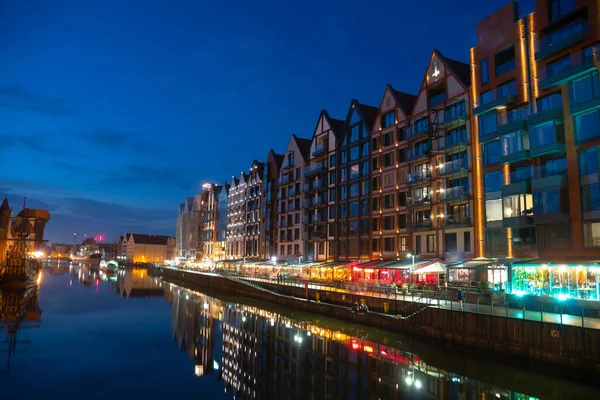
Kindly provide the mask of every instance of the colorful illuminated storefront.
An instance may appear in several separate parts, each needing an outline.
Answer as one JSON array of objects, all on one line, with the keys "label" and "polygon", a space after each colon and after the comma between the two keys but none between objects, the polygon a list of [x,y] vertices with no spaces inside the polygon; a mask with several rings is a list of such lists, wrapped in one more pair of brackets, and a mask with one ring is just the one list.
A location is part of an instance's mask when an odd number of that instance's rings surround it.
[{"label": "colorful illuminated storefront", "polygon": [[571,262],[562,264],[545,262],[534,261],[512,264],[512,293],[523,295],[527,294],[532,295],[556,297],[562,300],[571,299],[600,301],[600,290],[599,279],[600,267],[598,262]]}]

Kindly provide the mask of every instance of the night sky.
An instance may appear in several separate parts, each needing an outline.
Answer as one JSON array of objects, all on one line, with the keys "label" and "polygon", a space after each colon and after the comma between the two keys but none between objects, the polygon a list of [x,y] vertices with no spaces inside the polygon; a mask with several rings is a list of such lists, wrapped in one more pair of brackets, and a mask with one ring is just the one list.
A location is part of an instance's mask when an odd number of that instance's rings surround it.
[{"label": "night sky", "polygon": [[[14,212],[21,208],[25,195],[29,207],[49,208],[52,218],[45,232],[51,241],[72,242],[71,233],[103,234],[111,243],[125,232],[174,234],[178,204],[208,181],[220,183],[249,169],[253,159],[265,160],[270,148],[283,153],[292,133],[311,138],[320,110],[326,108],[333,118],[344,119],[352,98],[378,107],[387,83],[399,90],[416,93],[434,47],[446,56],[468,62],[468,49],[475,44],[475,24],[508,2],[504,0],[357,1],[162,1],[0,0],[0,195],[8,194]],[[533,11],[533,0],[521,1],[524,12]]]}]

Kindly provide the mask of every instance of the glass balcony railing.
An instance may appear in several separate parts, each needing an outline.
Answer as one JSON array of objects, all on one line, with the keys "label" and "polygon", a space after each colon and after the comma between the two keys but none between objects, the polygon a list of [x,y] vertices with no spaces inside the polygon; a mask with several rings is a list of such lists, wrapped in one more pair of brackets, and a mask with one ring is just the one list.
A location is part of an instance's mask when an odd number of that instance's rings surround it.
[{"label": "glass balcony railing", "polygon": [[465,160],[458,159],[454,160],[439,165],[438,172],[440,176],[451,174],[459,173],[468,170],[468,166]]},{"label": "glass balcony railing", "polygon": [[322,161],[315,163],[308,166],[305,173],[307,175],[316,173],[327,169],[327,163],[323,161]]},{"label": "glass balcony railing", "polygon": [[431,219],[422,219],[420,220],[416,220],[412,222],[411,227],[414,229],[428,229],[432,227],[432,223]]},{"label": "glass balcony railing", "polygon": [[498,115],[498,125],[499,127],[504,125],[511,124],[515,123],[519,121],[526,121],[530,114],[528,107],[521,107],[511,110],[510,110],[505,113]]},{"label": "glass balcony railing", "polygon": [[465,119],[466,117],[466,110],[463,108],[454,108],[450,109],[446,109],[443,115],[443,120],[441,124],[441,125],[445,125],[457,120]]},{"label": "glass balcony railing", "polygon": [[406,131],[406,138],[409,139],[420,136],[421,135],[428,135],[429,133],[429,124],[428,124],[424,126],[419,124],[420,125],[413,125],[408,129]]},{"label": "glass balcony railing", "polygon": [[289,183],[290,179],[289,173],[284,175],[278,178],[278,184],[280,184],[280,185]]},{"label": "glass balcony railing", "polygon": [[538,61],[567,48],[578,42],[585,40],[586,36],[588,36],[590,30],[588,21],[581,20],[577,20],[539,39],[536,43],[536,47],[535,57]]},{"label": "glass balcony railing", "polygon": [[407,179],[408,184],[413,184],[425,181],[429,181],[430,179],[430,174],[428,171],[427,173],[423,172],[417,172],[419,173],[408,174]]},{"label": "glass balcony railing", "polygon": [[522,169],[518,169],[520,170],[510,172],[509,176],[510,180],[510,184],[525,182],[530,181],[532,177],[532,169],[530,168],[526,168]]},{"label": "glass balcony railing", "polygon": [[418,148],[407,151],[406,155],[407,161],[410,161],[426,157],[429,157],[430,153],[430,144],[425,144],[427,145],[423,145]]},{"label": "glass balcony railing", "polygon": [[456,186],[458,187],[454,187],[443,189],[440,193],[440,201],[443,202],[455,201],[467,199],[470,196],[468,188],[460,186]]},{"label": "glass balcony railing", "polygon": [[407,206],[413,206],[430,205],[431,201],[429,197],[428,196],[422,197],[424,196],[416,196],[414,197],[408,197],[407,200]]},{"label": "glass balcony railing", "polygon": [[458,146],[464,146],[468,144],[468,141],[466,131],[460,134],[453,134],[445,136],[442,144],[439,149],[447,149],[452,148]]},{"label": "glass balcony railing", "polygon": [[459,225],[469,225],[473,222],[472,221],[471,217],[468,215],[464,215],[460,214],[456,215],[453,214],[449,214],[445,216],[443,221],[444,225],[448,226]]},{"label": "glass balcony railing", "polygon": [[473,114],[475,115],[484,113],[496,109],[502,109],[516,102],[516,86],[508,87],[501,86],[497,88],[486,92],[477,97],[476,101],[473,102]]},{"label": "glass balcony railing", "polygon": [[536,178],[544,178],[554,176],[562,176],[567,174],[567,170],[566,166],[548,165],[542,165],[544,166],[535,167],[532,174]]},{"label": "glass balcony railing", "polygon": [[323,142],[316,144],[313,150],[312,155],[315,156],[323,154],[327,151],[328,147],[328,143],[326,142]]},{"label": "glass balcony railing", "polygon": [[511,71],[515,69],[516,67],[516,59],[512,59],[507,61],[502,64],[496,65],[495,72],[497,77]]},{"label": "glass balcony railing", "polygon": [[593,60],[597,58],[600,48],[593,46],[572,54],[567,58],[559,62],[555,62],[550,64],[545,67],[538,70],[538,84],[540,89],[547,89],[559,86],[563,84],[571,78],[576,77],[590,69],[594,68]]}]

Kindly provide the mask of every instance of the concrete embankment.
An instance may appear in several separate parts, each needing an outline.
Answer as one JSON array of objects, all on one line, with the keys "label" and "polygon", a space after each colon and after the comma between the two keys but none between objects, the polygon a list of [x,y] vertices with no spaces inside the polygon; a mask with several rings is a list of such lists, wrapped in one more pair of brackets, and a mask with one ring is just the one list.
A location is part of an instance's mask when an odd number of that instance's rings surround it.
[{"label": "concrete embankment", "polygon": [[[356,296],[337,292],[328,292],[329,304],[307,301],[305,289],[300,287],[280,287],[274,284],[267,286],[272,292],[217,275],[199,273],[170,269],[164,269],[159,273],[168,280],[196,290],[210,289],[229,294],[244,296],[288,307],[321,314],[394,332],[416,335],[442,343],[449,343],[468,346],[472,349],[481,349],[497,352],[506,356],[532,360],[578,370],[586,375],[596,374],[600,373],[600,330],[531,320],[518,319],[464,312],[432,307],[425,307],[421,304],[398,300]],[[384,307],[389,309],[388,314],[377,312],[371,312],[365,315],[356,315],[347,310],[353,303],[361,300],[365,301],[372,311],[383,311]],[[307,298],[315,300],[318,292],[322,297],[323,291],[309,289]],[[415,312],[414,316],[406,320],[394,317],[396,314],[409,315]],[[283,291],[286,295],[276,293]]]}]

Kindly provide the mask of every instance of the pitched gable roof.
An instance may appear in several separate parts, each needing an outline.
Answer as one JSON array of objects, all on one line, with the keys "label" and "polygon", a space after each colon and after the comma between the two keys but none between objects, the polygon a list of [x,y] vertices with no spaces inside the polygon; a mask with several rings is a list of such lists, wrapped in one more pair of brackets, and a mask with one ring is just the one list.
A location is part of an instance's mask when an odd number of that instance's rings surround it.
[{"label": "pitched gable roof", "polygon": [[134,242],[137,244],[158,245],[168,245],[168,240],[169,242],[170,237],[165,235],[156,235],[142,234],[132,233]]},{"label": "pitched gable roof", "polygon": [[292,138],[296,143],[298,147],[305,162],[307,162],[309,158],[311,144],[311,140],[309,139],[303,138],[299,138],[294,134],[292,134]]},{"label": "pitched gable roof", "polygon": [[4,201],[3,201],[1,206],[0,207],[0,211],[9,211],[11,210],[9,205],[7,197],[5,197]]},{"label": "pitched gable roof", "polygon": [[314,130],[313,131],[313,139],[318,128],[322,118],[325,118],[330,128],[334,134],[336,138],[339,136],[343,129],[344,121],[337,119],[331,118],[326,109],[322,109],[320,113]]},{"label": "pitched gable roof", "polygon": [[352,112],[353,108],[356,108],[360,115],[364,123],[366,124],[369,131],[372,129],[373,125],[376,120],[379,109],[380,108],[376,107],[359,103],[357,99],[352,99],[351,103],[344,125],[346,126],[350,125],[350,123],[352,116]]},{"label": "pitched gable roof", "polygon": [[470,65],[466,63],[445,57],[437,48],[434,52],[436,52],[441,60],[442,60],[454,75],[458,78],[465,89],[469,88],[471,84],[471,80]]},{"label": "pitched gable roof", "polygon": [[409,117],[416,102],[418,96],[411,94],[395,90],[391,85],[387,85],[390,87],[392,93],[396,99],[397,103],[404,113],[406,117]]}]

